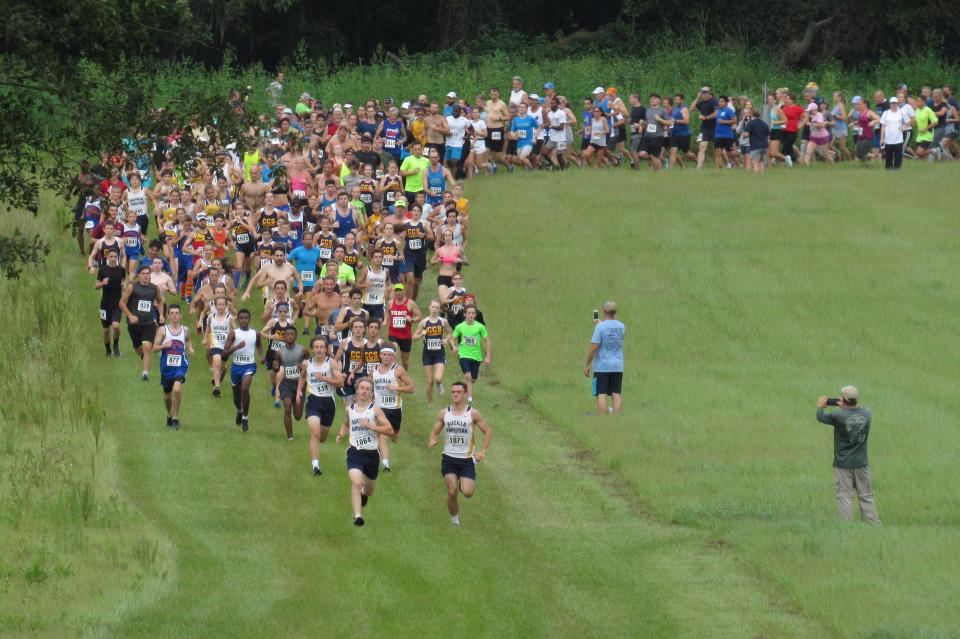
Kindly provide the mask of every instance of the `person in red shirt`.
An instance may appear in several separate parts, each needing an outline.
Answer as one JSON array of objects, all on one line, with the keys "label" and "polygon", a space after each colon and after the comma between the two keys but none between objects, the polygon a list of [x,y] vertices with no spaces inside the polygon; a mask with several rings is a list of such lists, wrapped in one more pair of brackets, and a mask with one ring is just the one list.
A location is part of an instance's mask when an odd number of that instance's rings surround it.
[{"label": "person in red shirt", "polygon": [[105,197],[108,196],[111,187],[115,186],[119,187],[121,193],[127,189],[126,185],[122,180],[120,176],[120,169],[114,165],[110,172],[110,177],[101,181],[99,186],[101,195]]},{"label": "person in red shirt", "polygon": [[389,324],[388,333],[390,340],[396,343],[400,349],[402,363],[404,370],[408,367],[412,341],[412,326],[419,322],[422,317],[421,312],[414,301],[406,297],[405,288],[402,283],[396,283],[394,287],[394,293],[393,298],[389,306],[388,319]]},{"label": "person in red shirt", "polygon": [[783,105],[781,111],[786,121],[784,127],[784,131],[782,143],[782,153],[789,159],[787,164],[792,164],[792,161],[799,158],[799,154],[794,147],[796,141],[798,136],[798,130],[806,124],[807,115],[803,107],[795,103],[795,99],[792,93],[788,92],[783,95]]}]

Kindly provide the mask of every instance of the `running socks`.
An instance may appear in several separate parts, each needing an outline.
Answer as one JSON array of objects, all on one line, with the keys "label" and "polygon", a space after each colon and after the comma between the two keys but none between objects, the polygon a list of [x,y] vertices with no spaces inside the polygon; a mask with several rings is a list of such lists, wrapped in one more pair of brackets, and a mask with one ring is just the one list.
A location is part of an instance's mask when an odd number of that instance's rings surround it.
[{"label": "running socks", "polygon": [[451,515],[450,517],[451,521],[451,525],[458,526],[460,522],[459,520],[459,516],[457,515]]}]

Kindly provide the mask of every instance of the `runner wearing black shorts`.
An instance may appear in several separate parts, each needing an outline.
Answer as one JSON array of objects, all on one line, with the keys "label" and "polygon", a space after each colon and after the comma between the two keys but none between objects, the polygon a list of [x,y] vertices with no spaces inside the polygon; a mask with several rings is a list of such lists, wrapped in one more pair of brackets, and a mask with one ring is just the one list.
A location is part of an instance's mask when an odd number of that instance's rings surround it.
[{"label": "runner wearing black shorts", "polygon": [[144,265],[139,267],[137,279],[127,285],[120,299],[119,306],[128,319],[128,331],[133,346],[142,359],[142,380],[148,382],[154,341],[157,329],[156,317],[163,314],[163,298],[157,286],[150,282],[150,266]]},{"label": "runner wearing black shorts", "polygon": [[[99,267],[95,287],[101,290],[101,299],[99,314],[103,331],[103,338],[106,354],[108,356],[120,357],[119,343],[121,312],[119,303],[123,290],[123,283],[126,276],[126,271],[119,263],[119,253],[115,250],[110,250],[107,254],[106,264]],[[111,328],[112,330],[112,351],[111,348]]]}]

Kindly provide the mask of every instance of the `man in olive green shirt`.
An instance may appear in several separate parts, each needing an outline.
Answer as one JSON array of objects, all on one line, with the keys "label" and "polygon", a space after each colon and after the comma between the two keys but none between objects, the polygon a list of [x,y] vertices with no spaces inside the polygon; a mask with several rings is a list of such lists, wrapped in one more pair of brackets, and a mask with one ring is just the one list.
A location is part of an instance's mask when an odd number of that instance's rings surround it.
[{"label": "man in olive green shirt", "polygon": [[872,524],[880,524],[872,491],[867,454],[867,443],[871,422],[871,414],[869,410],[858,406],[859,400],[859,392],[854,386],[845,386],[842,390],[839,405],[840,411],[826,413],[827,397],[822,395],[818,400],[817,420],[834,428],[834,478],[838,512],[842,520],[853,520],[852,504],[855,491],[858,496],[862,520]]},{"label": "man in olive green shirt", "polygon": [[916,139],[917,145],[915,152],[918,158],[928,157],[931,162],[934,158],[932,152],[932,148],[934,137],[934,130],[939,122],[936,114],[926,103],[924,99],[921,97],[916,99],[914,104],[917,133]]}]

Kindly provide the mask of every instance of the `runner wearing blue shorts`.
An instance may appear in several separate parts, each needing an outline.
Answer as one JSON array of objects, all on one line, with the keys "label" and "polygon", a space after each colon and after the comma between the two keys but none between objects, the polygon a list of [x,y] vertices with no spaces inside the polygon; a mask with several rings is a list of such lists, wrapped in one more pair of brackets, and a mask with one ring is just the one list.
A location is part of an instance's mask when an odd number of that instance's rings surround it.
[{"label": "runner wearing blue shorts", "polygon": [[180,426],[179,413],[182,395],[182,387],[185,381],[189,365],[187,353],[193,354],[194,350],[189,340],[186,328],[181,324],[182,312],[179,305],[171,304],[167,309],[167,323],[158,329],[151,349],[155,352],[161,352],[160,361],[160,378],[167,414],[167,426],[179,430]]},{"label": "runner wearing blue shorts", "polygon": [[257,369],[256,362],[262,355],[262,345],[257,331],[250,328],[251,315],[249,310],[241,309],[237,315],[238,327],[230,331],[225,345],[223,354],[224,358],[233,355],[230,373],[233,393],[233,401],[237,411],[235,423],[246,433],[249,429],[250,387],[254,375]]}]

